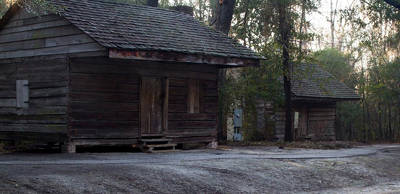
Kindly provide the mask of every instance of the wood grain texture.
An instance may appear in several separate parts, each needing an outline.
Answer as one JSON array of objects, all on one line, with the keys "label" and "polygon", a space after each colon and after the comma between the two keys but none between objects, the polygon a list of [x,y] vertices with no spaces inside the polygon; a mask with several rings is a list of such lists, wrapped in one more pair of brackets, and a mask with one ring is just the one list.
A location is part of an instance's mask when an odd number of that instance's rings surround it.
[{"label": "wood grain texture", "polygon": [[0,31],[0,59],[8,59],[25,57],[42,56],[69,54],[94,55],[95,52],[97,56],[104,56],[106,49],[97,43],[87,35],[62,17],[55,15],[44,15],[40,17],[27,13],[25,13],[21,8],[13,17]]},{"label": "wood grain texture", "polygon": [[[71,121],[75,120],[80,122],[73,122],[70,127],[72,138],[131,138],[138,137],[139,133],[152,133],[148,126],[156,126],[154,133],[158,133],[160,128],[168,135],[173,135],[184,138],[189,142],[192,135],[197,138],[201,136],[207,141],[215,137],[217,102],[216,68],[212,67],[197,68],[191,64],[176,64],[155,62],[151,63],[143,61],[127,61],[93,57],[89,58],[71,58],[70,67],[70,96],[71,100],[69,117]],[[199,100],[198,104],[200,113],[188,113],[187,105],[188,93],[188,81],[191,74],[207,74],[203,79],[196,79],[199,88],[204,88],[207,94],[198,93]],[[97,127],[94,121],[100,121],[109,127]],[[121,125],[125,122],[131,125]],[[107,134],[107,129],[111,135]],[[158,118],[153,120],[150,118]],[[100,128],[103,132],[99,132]]]},{"label": "wood grain texture", "polygon": [[140,101],[141,105],[140,107],[141,113],[140,111],[141,117],[141,134],[158,134],[162,132],[163,128],[162,129],[163,123],[162,125],[163,113],[163,102],[164,100],[162,94],[163,90],[162,83],[162,78],[155,78],[143,77],[141,80]]},{"label": "wood grain texture", "polygon": [[[117,74],[112,72],[102,71],[103,63],[96,63],[101,60],[95,58],[91,58],[92,64],[97,64],[99,71],[95,71],[82,66],[88,65],[80,59],[71,59],[70,64],[70,90],[69,119],[71,120],[70,129],[71,138],[75,139],[78,138],[82,139],[99,138],[118,138],[122,139],[131,138],[137,138],[139,135],[139,121],[140,99],[139,95],[140,83],[140,78],[136,73],[132,71],[121,74]],[[114,67],[115,71],[122,71],[117,64]]]},{"label": "wood grain texture", "polygon": [[[19,133],[18,137],[22,139],[29,138],[29,134],[33,133],[38,134],[58,134],[57,137],[66,137],[67,127],[67,95],[68,91],[67,84],[67,62],[65,58],[51,59],[46,60],[31,58],[28,60],[0,60],[0,89],[0,111],[0,134],[11,133]],[[4,97],[12,99],[14,106],[1,106],[1,102]],[[16,102],[17,98],[21,99],[21,103],[29,106],[17,108]],[[20,83],[21,87],[17,87],[17,80],[25,80],[30,83]],[[21,92],[17,92],[17,88],[24,89],[28,89]],[[42,141],[47,141],[47,138],[43,138]],[[29,89],[29,99],[27,93]]]},{"label": "wood grain texture", "polygon": [[[313,102],[315,103],[307,103],[295,104],[294,110],[300,112],[300,127],[295,132],[295,136],[300,140],[304,140],[304,138],[310,138],[313,140],[335,140],[335,129],[336,107],[335,103],[322,104]],[[275,113],[276,122],[275,123],[275,136],[283,137],[284,133],[285,113],[281,111]]]}]

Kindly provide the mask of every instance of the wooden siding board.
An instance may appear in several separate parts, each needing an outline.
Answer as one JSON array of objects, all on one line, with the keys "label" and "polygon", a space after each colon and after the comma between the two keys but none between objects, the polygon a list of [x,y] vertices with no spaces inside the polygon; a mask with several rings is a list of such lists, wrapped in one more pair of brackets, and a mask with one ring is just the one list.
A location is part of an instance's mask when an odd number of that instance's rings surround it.
[{"label": "wooden siding board", "polygon": [[[176,78],[189,78],[211,80],[216,80],[217,76],[216,71],[216,67],[209,66],[205,65],[200,68],[199,69],[199,65],[189,64],[166,63],[162,63],[156,62],[152,63],[141,61],[131,61],[109,60],[106,58],[89,58],[85,59],[73,59],[73,62],[71,66],[71,72],[76,73],[96,74],[100,73],[115,74],[138,74],[144,76],[150,76]],[[119,68],[114,68],[117,64]],[[81,64],[79,65],[73,65],[75,64]]]},{"label": "wooden siding board", "polygon": [[[115,121],[139,121],[140,113],[139,101],[140,77],[146,77],[152,72],[151,77],[157,77],[164,81],[163,87],[168,86],[168,97],[163,99],[168,100],[168,118],[163,119],[167,122],[168,128],[164,127],[166,134],[174,134],[179,137],[185,138],[196,137],[208,137],[204,139],[215,139],[216,131],[216,113],[216,109],[211,109],[210,113],[202,113],[188,114],[186,105],[187,103],[187,78],[191,76],[183,75],[189,73],[196,74],[198,72],[191,68],[191,64],[181,64],[159,63],[153,64],[147,69],[147,62],[143,63],[140,61],[122,61],[96,57],[92,58],[72,58],[70,65],[71,76],[70,93],[71,100],[70,109],[70,120],[93,121],[97,121],[102,120],[107,123],[115,123]],[[107,137],[107,130],[111,130],[111,128],[103,127],[104,133],[99,133],[95,126],[75,126],[72,123],[71,128],[72,138],[103,138]],[[121,127],[115,126],[113,138],[122,138],[129,133],[129,137],[135,137],[131,134],[139,135],[140,123],[131,122],[136,126]],[[201,86],[210,91],[217,90],[216,85],[216,71],[203,68],[202,72],[207,74],[215,79],[209,80],[200,80]],[[200,106],[216,106],[215,99],[212,94],[211,97],[206,96],[200,100]],[[173,71],[177,71],[184,72],[178,76],[168,76]],[[119,130],[122,131],[119,137],[115,132]],[[139,69],[146,69],[145,73]],[[135,108],[127,106],[131,102],[130,104]]]},{"label": "wooden siding board", "polygon": [[15,41],[30,40],[47,38],[54,37],[67,36],[65,35],[83,34],[80,30],[75,27],[71,25],[68,25],[64,26],[51,28],[39,29],[41,30],[25,31],[16,33],[1,35],[0,38],[0,43],[15,42]]},{"label": "wooden siding board", "polygon": [[91,38],[84,34],[78,34],[76,35],[71,35],[59,37],[51,38],[47,38],[31,40],[24,40],[16,42],[2,43],[0,43],[0,52],[10,51],[25,50],[38,49],[52,47],[57,47],[71,45],[76,45],[89,43],[93,43],[93,40]]},{"label": "wooden siding board", "polygon": [[1,99],[0,100],[0,107],[6,107],[4,108],[11,107],[16,107],[16,99],[8,98],[3,98]]},{"label": "wooden siding board", "polygon": [[29,57],[33,56],[48,55],[66,54],[69,53],[78,53],[96,51],[103,50],[105,49],[96,43],[84,43],[86,44],[69,45],[63,46],[49,47],[37,49],[25,50],[10,51],[2,52],[0,54],[0,59],[5,58]]},{"label": "wooden siding board", "polygon": [[169,101],[170,105],[169,110],[169,128],[166,134],[177,136],[180,142],[190,142],[194,141],[193,137],[199,136],[204,136],[196,140],[209,141],[209,139],[215,139],[216,135],[217,115],[217,108],[211,108],[209,105],[216,107],[218,104],[214,102],[215,98],[209,98],[205,92],[206,91],[212,92],[217,89],[213,83],[216,83],[216,79],[212,81],[199,79],[194,82],[194,83],[198,82],[198,88],[196,96],[198,96],[199,101],[198,107],[199,113],[191,113],[187,106],[191,102],[187,100],[190,98],[190,94],[189,90],[191,82],[193,82],[193,79],[175,79],[171,79],[170,93],[170,97]]},{"label": "wooden siding board", "polygon": [[[66,69],[66,58],[43,60],[32,58],[26,59],[10,60],[0,60],[0,69],[5,70],[0,72],[0,76],[7,79],[0,81],[0,85],[5,86],[0,88],[8,88],[2,92],[2,96],[9,96],[16,100],[16,80],[28,80],[29,96],[29,108],[22,109],[15,106],[11,107],[5,107],[0,105],[0,130],[1,134],[12,132],[13,133],[20,133],[21,138],[29,138],[29,133],[54,134],[66,134],[67,123],[66,106],[66,101],[67,85],[66,78],[67,74]],[[48,79],[51,75],[51,80]]]},{"label": "wooden siding board", "polygon": [[35,24],[39,23],[43,23],[58,20],[60,20],[60,16],[53,14],[49,14],[51,15],[43,15],[39,17],[37,16],[33,16],[28,18],[22,19],[17,19],[13,18],[8,21],[7,25],[4,26],[3,29],[18,27],[22,26]]},{"label": "wooden siding board", "polygon": [[[80,138],[118,138],[122,139],[129,138],[137,138],[139,134],[139,76],[132,71],[128,72],[123,75],[105,71],[90,71],[86,68],[79,68],[81,70],[75,71],[79,66],[87,66],[78,59],[73,58],[70,62],[70,101],[69,108],[70,130],[71,138],[75,139]],[[101,63],[97,65],[100,68],[105,65]],[[100,59],[96,58],[90,58],[95,61]],[[119,69],[118,64],[113,67]]]},{"label": "wooden siding board", "polygon": [[9,59],[27,57],[41,56],[60,55],[67,54],[79,56],[106,56],[106,49],[98,44],[91,38],[75,26],[71,25],[68,21],[57,15],[44,15],[39,17],[25,12],[23,10],[19,10],[15,16],[0,31],[0,59]]},{"label": "wooden siding board", "polygon": [[69,24],[71,23],[66,20],[60,18],[60,20],[51,21],[34,24],[19,26],[20,27],[6,28],[1,30],[0,32],[0,36],[8,34],[16,33],[21,32],[37,30],[47,28],[52,28],[62,26],[71,25]]},{"label": "wooden siding board", "polygon": [[52,133],[65,134],[67,130],[67,126],[62,124],[28,124],[24,123],[22,124],[0,124],[0,132],[26,132],[45,133]]},{"label": "wooden siding board", "polygon": [[[307,132],[306,136],[314,140],[335,140],[335,123],[336,111],[335,104],[331,103],[330,104],[308,103],[304,103],[300,105],[304,106],[306,110],[301,111],[307,113]],[[276,120],[275,127],[275,136],[280,137],[278,138],[283,138],[285,125],[285,112],[279,111],[275,113]],[[298,103],[297,106],[300,106]],[[298,107],[294,109],[298,109]]]}]

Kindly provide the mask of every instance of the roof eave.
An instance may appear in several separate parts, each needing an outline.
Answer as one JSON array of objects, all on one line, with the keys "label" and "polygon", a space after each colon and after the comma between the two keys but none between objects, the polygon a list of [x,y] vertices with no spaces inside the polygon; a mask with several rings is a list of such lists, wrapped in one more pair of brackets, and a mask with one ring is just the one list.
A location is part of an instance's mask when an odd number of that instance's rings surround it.
[{"label": "roof eave", "polygon": [[233,57],[225,56],[227,57],[221,56],[216,56],[196,54],[185,53],[170,51],[145,50],[129,50],[123,49],[109,48],[109,58],[124,59],[144,60],[153,61],[168,61],[190,63],[194,63],[216,65],[220,65],[227,68],[239,67],[256,66],[260,65],[260,59],[256,58]]}]

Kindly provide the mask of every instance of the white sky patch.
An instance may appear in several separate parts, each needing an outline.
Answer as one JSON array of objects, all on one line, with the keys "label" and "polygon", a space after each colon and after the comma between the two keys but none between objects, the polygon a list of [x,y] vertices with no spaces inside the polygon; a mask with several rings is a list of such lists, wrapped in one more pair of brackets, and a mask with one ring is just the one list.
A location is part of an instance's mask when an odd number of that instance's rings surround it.
[{"label": "white sky patch", "polygon": [[[315,50],[323,49],[331,44],[331,25],[330,21],[331,13],[331,3],[332,1],[333,9],[337,10],[335,19],[336,21],[340,19],[340,10],[342,10],[350,7],[356,3],[356,0],[321,0],[320,6],[317,12],[313,12],[305,17],[311,22],[311,31],[322,36],[321,42],[319,44],[317,40],[312,43],[312,49]],[[336,22],[335,31],[335,35],[337,36],[337,32],[340,28]]]}]

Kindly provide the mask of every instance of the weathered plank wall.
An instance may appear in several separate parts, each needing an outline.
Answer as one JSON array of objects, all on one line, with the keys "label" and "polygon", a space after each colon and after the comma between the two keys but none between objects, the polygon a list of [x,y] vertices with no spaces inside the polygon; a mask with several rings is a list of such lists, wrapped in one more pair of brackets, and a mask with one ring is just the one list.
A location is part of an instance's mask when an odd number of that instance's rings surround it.
[{"label": "weathered plank wall", "polygon": [[275,138],[280,140],[284,140],[285,132],[285,121],[286,121],[285,117],[285,113],[282,109],[282,111],[279,111],[275,112]]},{"label": "weathered plank wall", "polygon": [[[70,115],[71,125],[70,127],[72,138],[135,138],[139,136],[140,131],[140,102],[140,81],[142,77],[153,77],[168,78],[169,85],[168,108],[168,130],[165,131],[166,135],[176,137],[175,142],[202,141],[207,141],[215,138],[216,132],[217,92],[217,86],[216,82],[217,74],[217,70],[215,66],[205,66],[189,64],[179,64],[155,62],[111,59],[94,57],[88,58],[72,58],[70,62],[70,74],[71,78],[70,89],[71,93],[70,98]],[[189,79],[196,79],[200,80],[202,89],[200,101],[200,113],[188,113],[187,106],[187,85]]]},{"label": "weathered plank wall", "polygon": [[91,53],[97,55],[105,55],[105,48],[99,45],[92,39],[77,28],[71,25],[68,21],[57,15],[43,15],[39,17],[35,15],[28,13],[21,8],[0,31],[0,59],[19,58],[24,57],[41,56],[67,54],[78,53]]},{"label": "weathered plank wall", "polygon": [[106,59],[89,58],[87,59],[71,59],[70,64],[70,75],[71,79],[70,86],[70,110],[69,114],[70,120],[70,130],[71,138],[137,138],[139,134],[139,101],[140,77],[133,68],[126,64],[116,64]]},{"label": "weathered plank wall", "polygon": [[310,107],[308,110],[308,114],[309,118],[308,121],[309,135],[312,139],[321,140],[335,140],[335,126],[336,108],[334,104],[332,105],[327,105],[314,107]]},{"label": "weathered plank wall", "polygon": [[[0,132],[21,132],[40,133],[65,134],[67,127],[67,119],[66,115],[67,109],[68,76],[67,71],[67,58],[60,58],[44,61],[40,59],[30,58],[29,60],[0,62]],[[16,80],[29,80],[29,108],[17,108],[15,103],[16,95]]]},{"label": "weathered plank wall", "polygon": [[169,104],[168,127],[167,135],[177,137],[174,142],[185,142],[208,141],[213,141],[216,136],[217,114],[218,100],[217,85],[216,80],[199,80],[200,89],[199,100],[199,111],[196,113],[189,113],[187,106],[188,101],[187,98],[189,94],[188,85],[190,81],[190,78],[171,78],[169,84]]},{"label": "weathered plank wall", "polygon": [[[46,133],[48,135],[42,135],[38,138],[44,140],[52,134],[61,134],[64,138],[67,131],[68,76],[68,56],[102,56],[106,55],[105,49],[96,43],[84,33],[59,16],[55,15],[43,15],[39,17],[20,9],[0,30],[0,132],[4,134],[24,132],[25,135],[18,135],[18,137],[26,137],[36,134]],[[29,80],[29,108],[24,109],[16,108],[16,80]]]},{"label": "weathered plank wall", "polygon": [[[334,103],[323,103],[319,104],[313,103],[303,103],[298,107],[294,106],[294,110],[300,112],[301,116],[300,114],[299,126],[301,129],[301,135],[296,134],[300,139],[309,138],[313,140],[335,140],[335,125],[336,107]],[[275,137],[278,139],[283,140],[285,131],[285,111],[279,111],[275,113]],[[306,117],[303,117],[306,113]],[[294,116],[294,112],[292,115]]]}]

